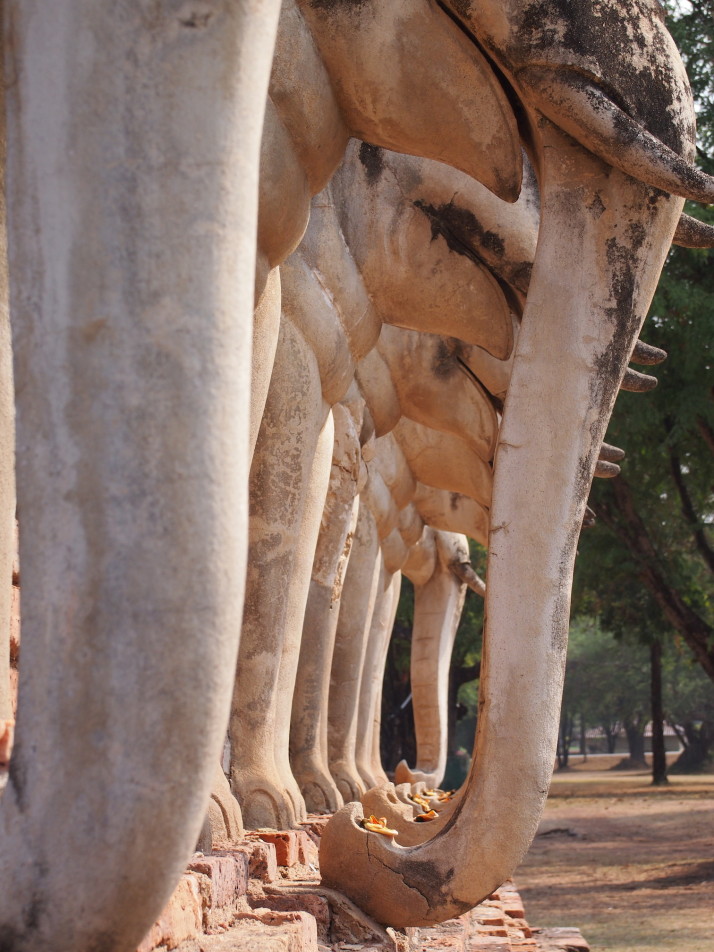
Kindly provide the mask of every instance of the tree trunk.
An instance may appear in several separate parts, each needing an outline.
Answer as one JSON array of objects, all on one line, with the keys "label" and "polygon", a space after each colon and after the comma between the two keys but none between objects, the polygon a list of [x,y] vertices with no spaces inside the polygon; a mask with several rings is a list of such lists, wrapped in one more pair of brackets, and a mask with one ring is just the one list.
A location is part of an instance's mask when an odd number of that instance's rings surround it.
[{"label": "tree trunk", "polygon": [[664,720],[662,696],[662,649],[661,642],[654,640],[650,647],[651,680],[650,684],[651,696],[652,740],[652,784],[661,785],[668,783],[665,745],[664,736]]},{"label": "tree trunk", "polygon": [[608,754],[614,754],[618,737],[620,733],[619,728],[614,728],[609,725],[604,725],[603,729],[606,737],[607,749]]},{"label": "tree trunk", "polygon": [[637,723],[631,722],[626,722],[624,726],[629,750],[629,757],[626,762],[626,766],[634,768],[647,766],[645,754],[644,731]]},{"label": "tree trunk", "polygon": [[696,772],[706,768],[710,765],[712,748],[714,744],[714,724],[705,720],[699,727],[689,721],[683,725],[686,739],[684,749],[670,769],[676,773],[685,773]]},{"label": "tree trunk", "polygon": [[566,769],[569,765],[569,754],[573,730],[574,716],[565,711],[561,715],[559,738],[558,736],[557,753],[558,769]]},{"label": "tree trunk", "polygon": [[584,761],[587,761],[587,750],[586,729],[584,716],[581,712],[580,717],[580,753]]}]

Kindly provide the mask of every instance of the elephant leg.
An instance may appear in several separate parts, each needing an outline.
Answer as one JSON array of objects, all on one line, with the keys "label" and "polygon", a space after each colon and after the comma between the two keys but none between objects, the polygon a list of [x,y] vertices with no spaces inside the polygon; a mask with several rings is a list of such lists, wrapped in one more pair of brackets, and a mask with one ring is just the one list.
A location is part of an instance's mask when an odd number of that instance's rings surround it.
[{"label": "elephant leg", "polygon": [[381,700],[381,679],[383,675],[382,660],[385,656],[385,644],[388,645],[393,623],[392,606],[393,602],[394,580],[400,573],[389,573],[382,564],[377,595],[373,612],[361,679],[356,750],[356,761],[359,772],[368,789],[388,780],[382,768],[380,758],[375,764],[374,751],[375,718],[378,700]]},{"label": "elephant leg", "polygon": [[[0,91],[0,768],[5,760],[10,747],[10,738],[14,719],[10,681],[10,633],[12,602],[12,575],[15,552],[15,453],[13,377],[8,295],[6,209],[5,204],[5,109],[4,87]],[[3,736],[7,736],[7,743],[3,745]]]},{"label": "elephant leg", "polygon": [[303,515],[291,577],[285,627],[285,635],[278,680],[278,707],[276,721],[276,763],[284,783],[292,796],[298,819],[305,819],[307,814],[304,798],[290,766],[289,749],[292,703],[296,684],[306,606],[310,585],[313,562],[328,485],[334,445],[334,416],[330,411],[319,437],[313,459]]},{"label": "elephant leg", "polygon": [[328,763],[327,734],[330,676],[343,582],[354,534],[359,504],[357,494],[361,458],[359,436],[351,416],[345,407],[338,404],[333,409],[335,425],[335,442],[329,486],[313,563],[310,587],[305,613],[299,663],[293,698],[290,743],[291,764],[310,812],[333,812],[343,804],[342,797],[330,774]]},{"label": "elephant leg", "polygon": [[404,760],[395,769],[395,783],[408,783],[424,782],[430,788],[440,785],[445,770],[448,721],[448,679],[452,650],[465,599],[466,585],[455,576],[448,566],[439,561],[432,578],[423,585],[415,587],[414,618],[411,652],[411,684],[417,748],[417,764],[413,771]]},{"label": "elephant leg", "polygon": [[385,630],[385,634],[376,679],[376,689],[374,697],[372,719],[372,772],[379,782],[384,782],[388,779],[383,769],[381,753],[381,729],[382,697],[385,669],[389,645],[394,626],[400,596],[402,576],[401,572],[396,572],[392,578],[390,584],[390,603],[389,615]]},{"label": "elephant leg", "polygon": [[242,610],[245,563],[248,409],[260,136],[279,6],[276,0],[202,4],[200,16],[182,4],[119,4],[105,0],[15,0],[5,3],[12,61],[8,66],[8,248],[17,411],[17,458],[23,636],[16,743],[0,811],[0,935],[6,948],[36,952],[132,952],[166,903],[192,852],[203,822],[228,717]]},{"label": "elephant leg", "polygon": [[342,595],[330,681],[328,741],[330,771],[345,801],[357,800],[365,789],[355,761],[361,675],[381,571],[381,556],[375,519],[367,505],[360,504],[356,528]]},{"label": "elephant leg", "polygon": [[230,726],[231,748],[231,785],[240,803],[246,828],[266,827],[287,828],[297,823],[296,807],[276,759],[276,746],[279,742],[280,668],[290,619],[293,574],[301,549],[301,531],[309,494],[312,468],[326,416],[316,356],[301,334],[290,321],[282,319],[271,382],[250,473],[250,525],[245,607]]}]

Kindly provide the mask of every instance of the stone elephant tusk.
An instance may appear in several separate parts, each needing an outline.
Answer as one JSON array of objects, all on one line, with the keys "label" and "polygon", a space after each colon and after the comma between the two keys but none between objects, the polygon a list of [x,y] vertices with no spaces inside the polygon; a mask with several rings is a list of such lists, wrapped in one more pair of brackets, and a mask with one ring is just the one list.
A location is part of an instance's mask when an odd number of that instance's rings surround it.
[{"label": "stone elephant tusk", "polygon": [[459,579],[468,586],[471,591],[483,598],[486,591],[485,583],[475,571],[470,562],[453,561],[449,566],[452,573]]},{"label": "stone elephant tusk", "polygon": [[644,393],[649,392],[657,387],[658,383],[657,378],[651,375],[641,373],[628,368],[625,373],[619,388],[624,391],[636,393]]},{"label": "stone elephant tusk", "polygon": [[631,360],[639,365],[652,366],[662,363],[667,357],[667,352],[657,347],[647,344],[639,339],[634,347]]},{"label": "stone elephant tusk", "polygon": [[714,225],[696,219],[686,214],[682,214],[674,235],[673,244],[681,247],[706,249],[714,247]]},{"label": "stone elephant tusk", "polygon": [[529,101],[560,128],[609,164],[642,182],[672,194],[705,204],[714,202],[714,178],[694,166],[620,109],[598,85],[577,73],[561,69],[528,67],[517,72],[518,79],[527,88]]}]

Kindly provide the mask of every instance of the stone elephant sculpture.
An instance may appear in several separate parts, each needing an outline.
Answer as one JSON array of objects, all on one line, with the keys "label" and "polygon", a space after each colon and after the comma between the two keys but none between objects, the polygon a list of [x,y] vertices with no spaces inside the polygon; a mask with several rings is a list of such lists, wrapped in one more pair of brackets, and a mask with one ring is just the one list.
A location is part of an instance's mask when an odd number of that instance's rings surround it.
[{"label": "stone elephant sculpture", "polygon": [[[400,274],[390,277],[391,301],[378,311],[370,298],[381,277],[370,273],[370,285],[364,283],[345,236],[351,202],[359,204],[369,186],[371,153],[353,142],[345,165],[361,167],[360,194],[354,182],[344,195],[339,180],[316,197],[304,239],[296,252],[281,265],[282,307],[280,339],[251,472],[251,523],[246,605],[231,722],[231,782],[249,826],[289,827],[305,817],[303,798],[291,770],[289,758],[291,708],[312,565],[332,459],[334,417],[330,408],[344,398],[354,378],[360,388],[376,388],[368,407],[378,434],[396,424],[402,410],[382,358],[375,347],[383,320],[406,322],[418,319],[411,300],[398,292],[417,285],[407,266],[410,253],[419,258],[423,292],[421,305],[438,325],[451,318],[450,330],[459,330],[475,350],[478,344],[506,358],[512,346],[513,319],[502,289],[485,264],[451,250],[443,238],[432,238],[432,217],[417,208],[420,224],[405,235]],[[512,206],[494,199],[507,213],[499,228],[518,248],[535,246],[535,226],[525,198]],[[423,159],[414,192],[426,202],[447,188],[440,179],[450,173],[446,166]],[[490,192],[463,173],[458,173],[462,206],[475,214]],[[481,410],[494,412],[480,386],[464,377],[461,384],[474,394],[463,403],[473,408],[472,424]],[[377,195],[377,205],[396,200],[392,192]],[[367,231],[373,222],[362,217],[361,227]]]},{"label": "stone elephant sculpture", "polygon": [[[160,909],[197,837],[225,724],[241,614],[247,477],[247,404],[259,138],[277,16],[278,2],[122,4],[61,0],[48,5],[25,0],[6,4],[11,56],[8,71],[8,234],[17,398],[19,496],[25,628],[17,742],[2,806],[0,930],[9,947],[82,951],[98,947],[129,952]],[[533,76],[514,77],[525,63],[511,56],[512,42],[490,34],[480,41],[504,52],[500,66],[522,98],[544,190],[544,238],[517,365],[518,383],[539,370],[532,314],[545,313],[548,259],[560,239],[569,280],[580,272],[570,264],[585,240],[584,274],[603,268],[596,288],[556,286],[565,344],[575,301],[593,300],[583,311],[584,324],[606,311],[623,319],[585,349],[584,362],[609,374],[595,389],[605,417],[663,254],[644,265],[644,250],[665,245],[674,228],[675,202],[610,170],[610,154],[593,160],[556,129],[568,123],[568,96],[550,91],[562,119],[540,108]],[[651,160],[640,178],[678,190],[682,180],[707,201],[712,186],[670,159],[688,155],[689,106],[657,115],[661,97],[646,95],[639,104],[620,86],[621,70],[612,83],[649,139],[611,110],[607,119],[626,129],[624,153]],[[552,506],[543,506],[543,521],[571,542],[538,561],[555,591],[559,627],[553,632],[558,662],[568,586],[553,569],[571,557],[582,507],[582,491],[605,429],[602,421],[571,450],[579,489],[551,524]],[[500,871],[489,865],[467,896],[452,876],[432,906],[437,917],[462,906]],[[656,49],[675,70],[656,79],[665,91],[685,89],[666,39]],[[529,838],[541,793],[526,799],[516,853]],[[520,529],[500,507],[493,534],[497,550]],[[645,233],[631,228],[624,242],[613,237],[614,224],[629,220],[628,202],[636,209]],[[553,236],[573,228],[567,204],[587,220],[578,245]],[[526,52],[532,33],[557,13],[555,3],[521,26]],[[510,422],[501,456],[530,451]],[[637,5],[627,14],[649,40],[651,8]],[[452,4],[476,36],[475,13],[486,4]],[[409,919],[424,917],[425,900],[412,894],[402,908]],[[493,625],[501,628],[502,585],[493,588]],[[637,247],[631,282],[621,256],[633,242]],[[502,849],[495,823],[495,846],[476,834],[485,856]],[[496,497],[510,487],[507,467],[498,471]],[[512,17],[535,4],[495,9]],[[465,824],[473,826],[470,796],[462,809]],[[580,37],[594,32],[586,7]],[[584,184],[583,162],[595,169],[593,181]],[[108,848],[95,855],[97,829]],[[375,913],[391,917],[389,899]],[[536,788],[547,785],[536,764]],[[542,143],[555,146],[546,162]],[[153,698],[148,718],[142,702]],[[655,148],[664,139],[672,153]]]},{"label": "stone elephant sculpture", "polygon": [[[427,156],[463,169],[509,200],[515,200],[519,188],[520,154],[517,131],[507,100],[482,54],[432,0],[371,0],[358,4],[326,4],[317,0],[283,0],[270,84],[262,146],[256,284],[255,341],[252,378],[251,447],[255,444],[264,409],[280,331],[281,299],[279,265],[297,247],[310,217],[310,199],[328,184],[352,136],[402,152]],[[411,68],[416,60],[422,65],[418,72]]]},{"label": "stone elephant sculpture", "polygon": [[[366,488],[360,496],[358,520],[341,600],[331,672],[328,714],[328,770],[345,798],[359,798],[367,788],[386,781],[379,752],[379,726],[381,710],[381,691],[387,650],[393,624],[401,572],[425,585],[436,567],[433,531],[424,525],[411,501],[418,485],[398,442],[389,433],[376,441],[376,453]],[[460,605],[452,610],[445,604],[433,604],[435,616],[448,615],[447,627],[453,622],[453,635],[460,613]],[[447,454],[441,467],[454,482],[462,459],[450,460]],[[422,614],[428,611],[428,597],[421,606]],[[445,403],[450,396],[449,389],[444,387]],[[306,668],[310,652],[304,658]]]},{"label": "stone elephant sculpture", "polygon": [[322,839],[321,866],[325,883],[342,889],[378,920],[393,925],[424,925],[457,915],[478,902],[513,872],[534,834],[547,792],[555,750],[573,563],[588,492],[612,407],[681,213],[683,196],[706,202],[714,197],[712,180],[692,168],[694,116],[686,77],[676,50],[662,22],[661,8],[655,2],[562,4],[529,0],[450,0],[454,15],[490,54],[517,96],[524,135],[539,180],[541,203],[539,238],[495,457],[486,602],[486,627],[476,762],[447,826],[421,845],[405,849],[361,828],[362,808],[354,803],[335,814]]},{"label": "stone elephant sculpture", "polygon": [[[310,217],[310,198],[324,187],[340,161],[350,136],[450,162],[514,201],[520,176],[520,150],[516,127],[505,96],[483,56],[431,0],[371,0],[357,9],[306,0],[283,0],[262,140],[251,398],[250,447],[257,446],[252,469],[253,526],[248,563],[247,603],[231,720],[232,785],[241,803],[249,804],[248,824],[288,826],[306,815],[302,797],[291,773],[288,757],[289,712],[276,699],[292,692],[306,592],[301,562],[309,561],[316,541],[315,511],[320,511],[329,476],[333,422],[329,410],[336,397],[321,393],[310,340],[305,341],[305,327],[296,329],[281,287],[280,265],[300,241]],[[372,348],[380,323],[368,315],[350,341],[356,360]],[[339,384],[340,362],[328,372],[333,386]],[[282,519],[280,532],[270,531],[269,519]],[[312,409],[304,417],[291,411],[297,404]],[[423,65],[416,77],[409,68],[416,57]],[[291,493],[286,488],[297,471],[301,474]],[[265,590],[283,591],[271,604]],[[272,475],[278,466],[286,470],[284,480]],[[276,747],[267,738],[280,737]]]}]

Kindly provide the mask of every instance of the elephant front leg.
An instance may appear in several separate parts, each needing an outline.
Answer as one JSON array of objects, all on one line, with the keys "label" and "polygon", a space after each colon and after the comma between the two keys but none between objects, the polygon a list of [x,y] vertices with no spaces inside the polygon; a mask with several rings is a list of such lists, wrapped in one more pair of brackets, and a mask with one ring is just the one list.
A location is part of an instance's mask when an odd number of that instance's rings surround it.
[{"label": "elephant front leg", "polygon": [[100,0],[26,0],[5,3],[8,92],[8,236],[17,412],[18,501],[21,518],[23,639],[17,740],[0,809],[0,945],[35,952],[132,952],[166,903],[196,844],[228,718],[243,601],[246,541],[247,430],[259,145],[279,4],[274,0],[202,3],[199,18],[180,3],[120,3]]},{"label": "elephant front leg", "polygon": [[381,557],[375,519],[367,505],[361,499],[356,530],[342,594],[330,683],[328,742],[330,771],[345,801],[357,800],[366,789],[359,773],[355,760],[361,676],[381,570]]},{"label": "elephant front leg", "polygon": [[310,586],[313,561],[323,511],[325,506],[334,442],[334,416],[330,411],[319,435],[313,458],[290,583],[285,628],[285,636],[278,680],[279,703],[276,721],[276,764],[293,799],[299,819],[306,819],[306,806],[298,783],[291,769],[289,750],[292,704],[297,679],[305,612]]},{"label": "elephant front leg", "polygon": [[250,457],[252,461],[269,389],[281,323],[281,279],[280,268],[276,267],[267,273],[264,287],[257,301],[253,317],[253,346],[251,363],[250,415],[249,437]]},{"label": "elephant front leg", "polygon": [[330,677],[343,583],[352,544],[359,504],[357,496],[361,457],[359,435],[352,416],[345,406],[339,404],[334,407],[335,441],[329,486],[316,547],[304,620],[299,663],[293,698],[290,740],[290,758],[294,774],[299,784],[309,811],[318,813],[331,812],[343,805],[343,799],[329,772],[327,734]]},{"label": "elephant front leg", "polygon": [[[305,815],[303,799],[287,765],[289,719],[302,620],[299,602],[304,607],[316,534],[327,485],[327,469],[331,455],[331,420],[328,434],[329,450],[325,452],[323,430],[327,413],[322,396],[318,364],[311,348],[290,320],[282,319],[272,378],[251,469],[250,482],[250,523],[246,599],[231,718],[231,785],[241,805],[246,827],[289,828]],[[307,520],[313,524],[308,538],[301,537]]]},{"label": "elephant front leg", "polygon": [[390,573],[383,566],[380,578],[365,657],[360,690],[356,752],[356,761],[359,772],[368,788],[389,782],[381,763],[380,737],[382,684],[387,651],[393,627],[401,581],[401,572]]},{"label": "elephant front leg", "polygon": [[[12,574],[15,555],[15,452],[13,376],[8,294],[7,253],[7,238],[4,201],[0,200],[0,771],[6,762],[10,751],[14,719],[10,678],[10,635],[12,604]],[[0,193],[4,197],[5,149],[6,139],[4,85],[0,91]]]}]

